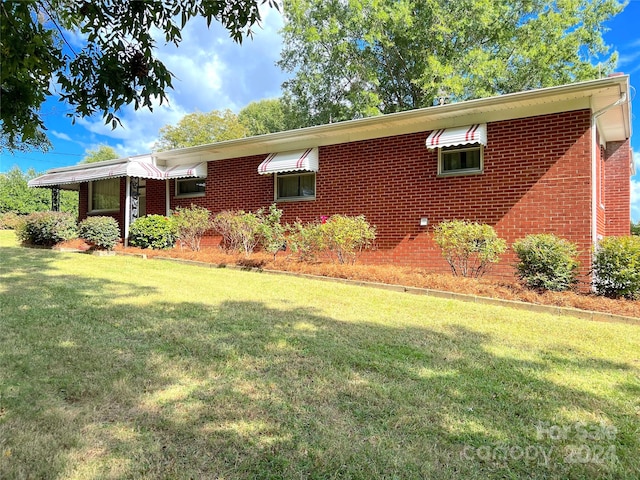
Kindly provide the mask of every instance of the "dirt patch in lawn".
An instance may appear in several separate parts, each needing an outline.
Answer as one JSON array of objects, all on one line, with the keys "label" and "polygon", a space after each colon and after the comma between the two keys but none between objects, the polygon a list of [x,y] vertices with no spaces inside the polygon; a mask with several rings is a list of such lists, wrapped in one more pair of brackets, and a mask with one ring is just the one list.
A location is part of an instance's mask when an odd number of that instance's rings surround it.
[{"label": "dirt patch in lawn", "polygon": [[583,292],[537,292],[526,288],[516,281],[488,279],[469,279],[446,274],[434,274],[425,269],[387,265],[341,265],[333,263],[318,262],[312,263],[302,262],[282,252],[274,261],[274,256],[255,252],[249,259],[242,255],[234,255],[225,253],[217,247],[207,247],[198,252],[177,248],[166,250],[154,250],[129,247],[125,249],[120,244],[115,250],[122,252],[144,254],[148,257],[167,257],[191,260],[221,265],[229,265],[299,273],[319,276],[430,289],[545,305],[575,308],[640,318],[640,301],[610,299]]}]

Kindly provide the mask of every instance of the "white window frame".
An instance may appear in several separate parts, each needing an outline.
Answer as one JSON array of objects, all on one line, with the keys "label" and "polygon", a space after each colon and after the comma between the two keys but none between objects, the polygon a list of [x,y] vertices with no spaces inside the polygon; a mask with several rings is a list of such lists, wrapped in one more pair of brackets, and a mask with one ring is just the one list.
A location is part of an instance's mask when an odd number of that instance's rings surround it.
[{"label": "white window frame", "polygon": [[[458,147],[450,147],[438,148],[438,176],[443,177],[453,176],[474,175],[482,174],[484,170],[484,146],[481,144],[472,144]],[[453,153],[467,151],[474,151],[479,149],[480,155],[480,163],[479,168],[469,168],[445,171],[444,168],[444,154],[449,153]]]},{"label": "white window frame", "polygon": [[[175,179],[175,195],[174,193],[175,198],[189,198],[204,197],[206,194],[206,177],[191,177],[187,178],[181,178]],[[203,181],[205,184],[205,191],[201,192],[187,193],[179,193],[179,183],[187,182],[190,181]]]},{"label": "white window frame", "polygon": [[[315,200],[317,191],[317,177],[316,172],[308,171],[301,171],[297,172],[275,173],[274,176],[274,201],[279,202],[309,201]],[[278,180],[279,176],[283,177],[302,176],[310,176],[313,175],[313,184],[314,194],[306,196],[286,197],[280,197],[278,189]]]},{"label": "white window frame", "polygon": [[[121,194],[120,189],[122,188],[120,176],[115,178],[111,178],[99,180],[93,180],[88,182],[88,214],[105,213],[119,212],[121,208]],[[93,188],[94,182],[107,181],[111,181],[118,181],[119,190],[118,191],[118,207],[114,209],[93,209]]]}]

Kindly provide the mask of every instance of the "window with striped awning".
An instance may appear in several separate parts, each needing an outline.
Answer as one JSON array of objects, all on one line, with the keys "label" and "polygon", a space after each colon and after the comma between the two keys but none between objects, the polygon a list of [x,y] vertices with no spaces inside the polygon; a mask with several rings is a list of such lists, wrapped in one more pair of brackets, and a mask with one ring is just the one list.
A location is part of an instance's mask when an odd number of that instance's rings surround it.
[{"label": "window with striped awning", "polygon": [[471,144],[480,144],[486,146],[487,142],[487,126],[485,122],[484,124],[477,124],[459,127],[435,130],[427,137],[426,143],[426,147],[432,149]]}]

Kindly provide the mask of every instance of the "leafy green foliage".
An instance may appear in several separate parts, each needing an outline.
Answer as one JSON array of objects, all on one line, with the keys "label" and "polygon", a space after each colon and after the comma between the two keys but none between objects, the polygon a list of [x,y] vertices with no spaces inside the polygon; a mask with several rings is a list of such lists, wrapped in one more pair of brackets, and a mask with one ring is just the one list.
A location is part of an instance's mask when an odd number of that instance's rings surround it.
[{"label": "leafy green foliage", "polygon": [[476,278],[480,277],[490,270],[491,265],[498,262],[500,256],[506,249],[506,242],[497,236],[496,232],[490,225],[462,220],[440,222],[434,229],[434,240],[441,249],[443,257],[448,261],[454,275]]},{"label": "leafy green foliage", "polygon": [[271,204],[266,214],[262,209],[258,211],[258,217],[260,220],[259,230],[260,246],[266,251],[274,255],[274,260],[278,252],[282,250],[286,245],[286,236],[285,238],[286,229],[281,222],[283,211],[277,208],[277,204]]},{"label": "leafy green foliage", "polygon": [[105,216],[93,216],[87,218],[80,222],[79,227],[79,237],[101,249],[112,250],[117,243],[120,237],[120,230],[117,222],[113,217]]},{"label": "leafy green foliage", "polygon": [[615,66],[617,55],[606,56],[609,51],[602,38],[605,22],[622,10],[623,5],[614,0],[572,0],[553,2],[538,0],[524,2],[463,0],[452,2],[433,0],[353,0],[349,1],[289,0],[284,3],[286,20],[283,30],[284,44],[279,66],[294,77],[284,84],[285,98],[302,123],[313,125],[429,106],[439,102],[456,101],[598,78],[600,72],[609,73]]},{"label": "leafy green foliage", "polygon": [[47,211],[48,212],[37,212],[27,215],[19,224],[16,230],[16,234],[19,240],[28,244],[46,246],[51,246],[63,241],[78,237],[78,231],[75,217],[68,213]]},{"label": "leafy green foliage", "polygon": [[208,113],[197,112],[186,115],[180,120],[176,126],[168,125],[161,128],[159,138],[154,146],[154,150],[161,151],[200,145],[246,137],[248,132],[245,127],[231,110],[214,110]]},{"label": "leafy green foliage", "polygon": [[251,102],[241,110],[238,115],[238,120],[246,127],[247,136],[252,136],[278,132],[297,127],[289,122],[286,107],[281,99],[263,99],[263,100]]},{"label": "leafy green foliage", "polygon": [[177,238],[177,229],[175,224],[172,219],[159,215],[149,215],[136,219],[131,225],[129,231],[129,243],[133,246],[142,248],[161,249],[166,249],[171,248],[175,245]]},{"label": "leafy green foliage", "polygon": [[107,145],[101,144],[94,150],[86,150],[84,157],[80,163],[84,164],[116,159],[120,158],[120,155],[112,147]]},{"label": "leafy green foliage", "polygon": [[364,250],[371,247],[376,237],[375,228],[368,223],[363,215],[353,217],[342,215],[333,215],[320,224],[319,228],[321,240],[321,249],[325,251],[331,258],[341,264],[349,263],[354,264],[358,255]]},{"label": "leafy green foliage", "polygon": [[519,276],[529,288],[556,291],[563,291],[568,289],[577,281],[576,277],[579,264],[577,260],[578,251],[575,244],[551,234],[535,234],[516,241],[512,246],[519,259],[516,268]]},{"label": "leafy green foliage", "polygon": [[[6,173],[0,173],[0,213],[5,212],[14,212],[18,214],[23,215],[38,211],[48,211],[51,207],[51,193],[49,189],[39,188],[28,188],[28,181],[38,176],[38,175],[32,168],[24,172],[17,166],[15,166]],[[60,192],[60,203],[61,211],[69,212],[76,216],[78,211],[78,193],[74,191],[66,191],[64,190]]]},{"label": "leafy green foliage", "polygon": [[213,222],[213,230],[220,234],[222,237],[221,247],[228,251],[243,251],[248,258],[260,242],[262,227],[262,220],[260,216],[251,212],[240,211],[224,211],[215,216]]},{"label": "leafy green foliage", "polygon": [[317,223],[309,223],[305,224],[299,221],[297,221],[291,225],[287,225],[287,245],[291,251],[295,253],[300,261],[309,262],[316,260],[318,254],[321,250],[323,244],[322,233],[320,229],[321,224]]},{"label": "leafy green foliage", "polygon": [[[71,106],[70,116],[76,118],[101,113],[106,123],[114,128],[120,123],[116,113],[123,106],[133,104],[136,109],[145,107],[151,110],[154,100],[166,101],[165,91],[172,86],[172,75],[154,55],[155,43],[153,36],[163,35],[165,43],[180,44],[181,30],[191,18],[201,17],[210,25],[213,20],[221,22],[235,41],[241,42],[244,35],[251,35],[250,27],[260,20],[259,3],[265,3],[277,8],[276,0],[226,0],[216,1],[188,0],[169,2],[128,0],[112,2],[69,2],[61,0],[23,2],[9,1],[0,3],[0,29],[2,65],[0,72],[2,103],[0,129],[3,147],[14,149],[47,146],[40,107],[49,95],[50,80],[54,77],[60,89],[60,99]],[[70,31],[86,40],[80,49],[72,45],[65,37]]]},{"label": "leafy green foliage", "polygon": [[15,213],[10,211],[11,212],[0,213],[0,230],[15,230],[20,224],[22,220],[21,216]]},{"label": "leafy green foliage", "polygon": [[355,263],[359,254],[366,249],[371,248],[376,237],[375,227],[370,225],[362,215],[358,216],[333,215],[329,217],[322,217],[322,223],[315,222],[304,224],[298,221],[287,227],[288,234],[287,243],[291,250],[296,253],[301,261],[312,261],[321,253],[327,255],[332,261],[336,261],[341,264],[350,263]]},{"label": "leafy green foliage", "polygon": [[630,234],[636,236],[640,236],[640,222],[634,223],[635,222],[631,222],[630,229]]},{"label": "leafy green foliage", "polygon": [[212,225],[211,213],[208,209],[201,207],[192,204],[189,208],[178,207],[173,214],[172,219],[177,231],[177,238],[182,244],[186,244],[191,250],[196,251],[200,250],[201,239],[207,230],[211,229]]},{"label": "leafy green foliage", "polygon": [[596,292],[601,295],[614,298],[622,297],[636,299],[640,297],[640,237],[634,236],[627,237],[608,237],[599,242],[594,252],[593,271],[593,282]]}]

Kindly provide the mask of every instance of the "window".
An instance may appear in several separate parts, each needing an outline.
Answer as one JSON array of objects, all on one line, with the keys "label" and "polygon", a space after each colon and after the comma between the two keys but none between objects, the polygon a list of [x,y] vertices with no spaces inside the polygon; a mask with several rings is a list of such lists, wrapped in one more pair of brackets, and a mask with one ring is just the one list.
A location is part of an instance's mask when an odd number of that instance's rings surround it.
[{"label": "window", "polygon": [[438,171],[438,175],[458,175],[480,173],[483,171],[483,149],[482,145],[474,144],[462,148],[458,147],[445,147],[439,149]]},{"label": "window", "polygon": [[89,182],[89,212],[118,211],[120,207],[120,178],[109,179]]},{"label": "window", "polygon": [[189,178],[187,179],[176,179],[176,197],[191,197],[204,196],[205,194],[206,178]]},{"label": "window", "polygon": [[276,186],[276,200],[310,200],[315,199],[315,184],[316,176],[314,172],[306,173],[282,174],[276,174],[275,178]]}]

